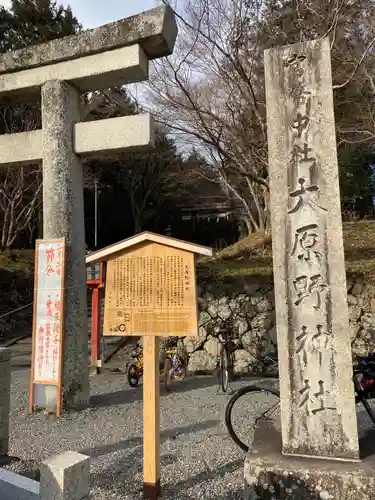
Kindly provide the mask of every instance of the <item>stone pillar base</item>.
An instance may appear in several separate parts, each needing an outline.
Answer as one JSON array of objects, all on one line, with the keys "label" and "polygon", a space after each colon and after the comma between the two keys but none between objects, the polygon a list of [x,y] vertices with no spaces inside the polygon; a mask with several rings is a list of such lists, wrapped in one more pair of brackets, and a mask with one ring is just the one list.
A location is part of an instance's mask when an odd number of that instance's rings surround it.
[{"label": "stone pillar base", "polygon": [[246,457],[244,470],[245,500],[375,500],[375,457],[369,457],[360,462],[351,462],[320,459],[283,456],[280,451],[280,444],[278,441],[274,447],[269,446],[250,453]]}]

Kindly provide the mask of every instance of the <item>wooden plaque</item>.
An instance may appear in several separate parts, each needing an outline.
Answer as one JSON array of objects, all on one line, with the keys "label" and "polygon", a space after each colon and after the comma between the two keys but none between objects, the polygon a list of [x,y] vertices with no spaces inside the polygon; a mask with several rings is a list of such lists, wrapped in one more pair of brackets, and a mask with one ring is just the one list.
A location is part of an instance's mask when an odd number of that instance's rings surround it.
[{"label": "wooden plaque", "polygon": [[56,394],[54,405],[58,416],[60,412],[62,359],[64,286],[65,274],[65,239],[57,240],[37,240],[36,244],[35,259],[33,328],[32,347],[32,359],[30,387],[30,412],[34,409],[35,385],[50,386],[55,386]]},{"label": "wooden plaque", "polygon": [[193,253],[156,243],[146,243],[125,251],[107,263],[104,317],[104,335],[111,336],[141,336],[145,335],[166,336],[180,336],[197,335],[198,326],[195,269],[195,259]]}]

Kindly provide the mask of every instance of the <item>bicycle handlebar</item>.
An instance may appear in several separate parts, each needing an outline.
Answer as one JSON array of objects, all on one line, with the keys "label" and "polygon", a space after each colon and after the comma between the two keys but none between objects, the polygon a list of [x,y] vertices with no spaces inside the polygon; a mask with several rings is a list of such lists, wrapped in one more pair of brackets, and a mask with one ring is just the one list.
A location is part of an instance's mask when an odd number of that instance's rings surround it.
[{"label": "bicycle handlebar", "polygon": [[366,356],[356,356],[357,362],[361,364],[371,364],[375,363],[375,353],[370,353]]}]

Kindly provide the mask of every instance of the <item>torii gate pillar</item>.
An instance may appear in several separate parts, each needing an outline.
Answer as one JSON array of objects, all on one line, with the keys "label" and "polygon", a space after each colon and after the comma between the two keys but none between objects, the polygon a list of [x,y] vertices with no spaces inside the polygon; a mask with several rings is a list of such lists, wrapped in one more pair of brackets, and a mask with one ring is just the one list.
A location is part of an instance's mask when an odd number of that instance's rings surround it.
[{"label": "torii gate pillar", "polygon": [[[152,147],[154,142],[152,119],[148,114],[90,122],[80,123],[80,95],[85,92],[106,89],[114,85],[121,85],[147,80],[149,72],[149,60],[172,54],[177,34],[177,26],[172,10],[167,7],[159,7],[132,17],[75,35],[13,52],[0,55],[0,99],[7,98],[8,102],[19,98],[29,100],[34,96],[42,98],[42,130],[0,136],[1,164],[13,166],[41,162],[43,166],[43,239],[66,238],[66,264],[62,388],[63,407],[77,409],[85,408],[89,403],[89,376],[84,217],[83,190],[83,176],[80,157],[84,155],[114,154],[125,150],[138,150]],[[48,400],[48,387],[37,386],[39,406]]]}]

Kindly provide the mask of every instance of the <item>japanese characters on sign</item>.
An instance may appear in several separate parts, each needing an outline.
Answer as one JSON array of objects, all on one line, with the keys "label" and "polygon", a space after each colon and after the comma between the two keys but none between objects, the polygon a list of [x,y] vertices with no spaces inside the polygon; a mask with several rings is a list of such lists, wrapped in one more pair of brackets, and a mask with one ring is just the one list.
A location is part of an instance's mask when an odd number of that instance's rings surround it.
[{"label": "japanese characters on sign", "polygon": [[319,171],[319,156],[314,149],[314,138],[311,132],[314,110],[318,104],[313,88],[306,83],[306,61],[303,56],[290,58],[285,64],[287,86],[286,95],[289,124],[290,152],[288,171],[289,199],[288,220],[290,231],[288,237],[288,276],[290,325],[294,352],[292,359],[294,373],[301,373],[300,386],[294,389],[295,407],[309,417],[326,412],[322,420],[333,418],[329,414],[335,407],[332,375],[325,369],[333,364],[333,337],[326,304],[331,299],[327,273],[326,226],[327,208],[320,200]]},{"label": "japanese characters on sign", "polygon": [[107,275],[104,320],[104,335],[142,335],[146,334],[165,335],[192,335],[197,333],[197,310],[196,301],[194,256],[188,252],[171,248],[156,244],[149,244],[142,248],[131,251],[108,262],[107,267]]},{"label": "japanese characters on sign", "polygon": [[33,383],[47,383],[53,385],[58,385],[60,375],[62,330],[64,275],[64,240],[38,240],[36,247],[36,270],[35,279],[33,349],[34,356],[33,363]]}]

